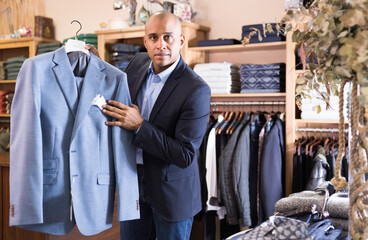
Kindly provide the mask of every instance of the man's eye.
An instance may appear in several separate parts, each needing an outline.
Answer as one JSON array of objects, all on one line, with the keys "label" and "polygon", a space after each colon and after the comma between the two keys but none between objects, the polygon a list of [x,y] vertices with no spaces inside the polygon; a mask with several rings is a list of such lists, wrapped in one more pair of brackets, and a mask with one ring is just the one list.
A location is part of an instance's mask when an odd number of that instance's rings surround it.
[{"label": "man's eye", "polygon": [[156,40],[158,38],[155,36],[151,36],[150,39],[152,40]]},{"label": "man's eye", "polygon": [[167,35],[163,37],[165,38],[163,39],[167,40],[171,40],[173,37],[171,35]]}]

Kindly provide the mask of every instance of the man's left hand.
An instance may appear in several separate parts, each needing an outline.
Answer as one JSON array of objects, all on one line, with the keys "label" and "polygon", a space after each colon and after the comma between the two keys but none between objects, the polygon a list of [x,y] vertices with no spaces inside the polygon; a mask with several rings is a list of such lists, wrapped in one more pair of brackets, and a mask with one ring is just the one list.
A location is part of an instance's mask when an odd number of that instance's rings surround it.
[{"label": "man's left hand", "polygon": [[132,103],[132,107],[130,107],[119,102],[112,100],[108,100],[108,105],[103,105],[103,113],[107,115],[116,119],[116,121],[110,121],[106,122],[107,125],[112,126],[119,126],[129,130],[138,130],[143,121],[143,119],[137,106],[133,104]]}]

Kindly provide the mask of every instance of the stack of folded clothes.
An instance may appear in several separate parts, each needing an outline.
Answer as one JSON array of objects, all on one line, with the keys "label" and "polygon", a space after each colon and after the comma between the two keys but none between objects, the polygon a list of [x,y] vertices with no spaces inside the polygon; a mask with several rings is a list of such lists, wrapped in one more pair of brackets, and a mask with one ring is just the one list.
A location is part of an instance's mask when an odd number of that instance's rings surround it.
[{"label": "stack of folded clothes", "polygon": [[240,69],[241,81],[241,93],[270,93],[285,92],[285,63],[276,63],[274,64],[245,64],[241,65]]},{"label": "stack of folded clothes", "polygon": [[314,191],[306,191],[308,190],[292,194],[287,197],[280,199],[275,205],[275,211],[281,214],[300,210],[312,205],[316,205],[316,211],[320,212],[323,210],[329,214],[323,216],[332,221],[334,228],[338,229],[342,229],[342,235],[347,237],[348,233],[348,229],[349,201],[348,193],[341,192],[337,192],[331,195],[328,199],[324,210],[323,208],[325,201],[325,194],[318,194]]},{"label": "stack of folded clothes", "polygon": [[9,152],[10,135],[10,131],[9,128],[5,128],[1,127],[0,130],[0,152]]},{"label": "stack of folded clothes", "polygon": [[24,56],[17,56],[19,57],[16,57],[8,58],[6,62],[7,80],[15,80],[17,77],[23,62],[28,58]]},{"label": "stack of folded clothes", "polygon": [[0,113],[3,114],[9,114],[10,112],[11,104],[13,97],[13,93],[9,91],[0,90]]},{"label": "stack of folded clothes", "polygon": [[146,50],[140,46],[136,45],[117,43],[112,46],[112,53],[111,55],[112,65],[124,71],[126,67],[129,63],[132,58],[138,53]]},{"label": "stack of folded clothes", "polygon": [[197,42],[197,46],[199,47],[204,46],[213,46],[228,45],[241,44],[241,41],[240,41],[236,39],[229,39],[219,38],[221,39],[209,40],[200,40]]},{"label": "stack of folded clothes", "polygon": [[227,93],[225,94],[232,93],[240,93],[241,88],[239,68],[237,65],[230,63],[225,62],[221,63],[209,63],[199,64],[195,65],[194,70],[210,87],[212,93],[216,94]]},{"label": "stack of folded clothes", "polygon": [[5,95],[6,101],[6,113],[9,114],[10,114],[11,110],[12,100],[13,100],[14,92],[9,92]]},{"label": "stack of folded clothes", "polygon": [[[311,98],[302,99],[301,104],[301,119],[312,120],[339,120],[339,96],[330,95],[329,108],[326,107],[326,101],[322,100],[320,94],[315,90],[309,90],[308,92]],[[344,107],[343,112],[345,120],[348,120],[349,114],[349,105],[350,83],[346,83],[344,90]],[[319,87],[319,92],[326,92],[326,88],[323,86]],[[318,113],[315,108],[319,105],[321,108],[321,112]]]},{"label": "stack of folded clothes", "polygon": [[0,80],[6,80],[6,68],[5,66],[6,62],[4,61],[0,61]]},{"label": "stack of folded clothes", "polygon": [[[252,31],[257,31],[257,33],[251,37],[249,44],[250,43],[273,42],[284,41],[287,39],[283,35],[279,34],[276,28],[276,23],[269,24],[271,25],[273,30],[273,33],[268,32],[264,35],[263,24],[249,25],[242,26],[242,39],[247,36],[247,38]],[[258,39],[258,34],[261,34],[262,38],[262,40]],[[259,32],[254,29],[256,29],[260,30]]]},{"label": "stack of folded clothes", "polygon": [[[97,34],[89,33],[85,34],[80,34],[77,36],[77,40],[79,40],[85,42],[86,44],[90,44],[97,48]],[[71,37],[63,40],[63,44],[64,46],[67,41],[67,40],[71,39],[75,39],[75,37]]]},{"label": "stack of folded clothes", "polygon": [[59,48],[61,47],[61,43],[59,42],[55,42],[51,43],[40,43],[38,46],[37,51],[37,55],[39,55],[45,53],[54,51]]}]

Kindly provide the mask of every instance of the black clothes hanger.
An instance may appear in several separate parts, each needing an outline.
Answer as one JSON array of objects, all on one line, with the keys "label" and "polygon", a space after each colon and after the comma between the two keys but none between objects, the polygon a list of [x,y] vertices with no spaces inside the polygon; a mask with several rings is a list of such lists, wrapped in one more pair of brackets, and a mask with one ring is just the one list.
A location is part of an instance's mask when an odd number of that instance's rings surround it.
[{"label": "black clothes hanger", "polygon": [[78,33],[80,32],[82,28],[82,24],[77,20],[74,20],[70,23],[72,24],[75,22],[79,24],[79,28],[75,35],[75,39],[69,39],[66,43],[65,49],[67,53],[79,51],[84,53],[88,55],[89,57],[90,53],[87,49],[84,48],[85,44],[85,42],[78,40],[77,37]]}]

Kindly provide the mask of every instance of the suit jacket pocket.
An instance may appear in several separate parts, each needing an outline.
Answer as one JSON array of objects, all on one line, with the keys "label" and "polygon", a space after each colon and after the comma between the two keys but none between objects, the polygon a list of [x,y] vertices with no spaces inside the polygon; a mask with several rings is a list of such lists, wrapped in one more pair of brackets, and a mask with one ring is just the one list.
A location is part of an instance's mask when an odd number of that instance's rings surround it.
[{"label": "suit jacket pocket", "polygon": [[174,172],[168,172],[167,175],[167,181],[172,181],[179,180],[193,176],[195,174],[191,171],[176,171]]},{"label": "suit jacket pocket", "polygon": [[47,159],[43,161],[43,169],[46,170],[57,170],[58,166],[58,159]]},{"label": "suit jacket pocket", "polygon": [[97,180],[97,184],[100,185],[111,185],[113,181],[113,179],[110,174],[106,174],[98,173]]},{"label": "suit jacket pocket", "polygon": [[44,170],[43,175],[43,183],[44,185],[48,185],[55,184],[56,183],[58,171],[54,170]]}]

